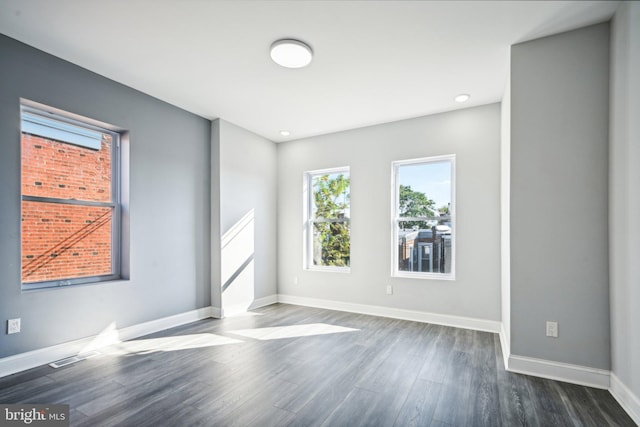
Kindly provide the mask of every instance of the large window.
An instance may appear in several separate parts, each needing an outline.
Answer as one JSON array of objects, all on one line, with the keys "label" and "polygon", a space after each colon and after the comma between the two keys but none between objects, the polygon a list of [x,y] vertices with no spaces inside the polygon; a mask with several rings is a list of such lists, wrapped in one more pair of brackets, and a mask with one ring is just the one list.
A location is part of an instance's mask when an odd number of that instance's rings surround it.
[{"label": "large window", "polygon": [[22,230],[22,281],[24,289],[70,285],[118,278],[120,270],[119,139],[119,134],[63,115],[23,105],[21,111]]},{"label": "large window", "polygon": [[350,184],[349,167],[336,169],[308,172],[304,175],[305,197],[305,251],[304,268],[311,269],[341,271],[349,271],[350,261]]},{"label": "large window", "polygon": [[455,279],[455,187],[454,183],[455,171],[455,155],[393,162],[393,205],[392,209],[393,225],[392,237],[393,269],[392,274],[396,276],[426,278]]}]

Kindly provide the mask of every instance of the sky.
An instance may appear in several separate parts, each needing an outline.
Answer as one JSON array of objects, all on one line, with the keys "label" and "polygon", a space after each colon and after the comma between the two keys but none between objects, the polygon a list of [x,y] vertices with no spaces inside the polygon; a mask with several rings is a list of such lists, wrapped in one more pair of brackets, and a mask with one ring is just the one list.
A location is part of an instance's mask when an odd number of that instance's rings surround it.
[{"label": "sky", "polygon": [[[422,192],[429,198],[436,202],[436,208],[449,205],[451,198],[451,163],[447,161],[416,164],[401,165],[398,170],[400,184],[410,186],[412,190]],[[340,175],[346,173],[334,173],[329,175],[330,179],[335,179]],[[348,218],[350,215],[349,208],[345,213]]]},{"label": "sky", "polygon": [[423,164],[409,165],[404,165],[399,168],[399,178],[400,184],[410,186],[412,190],[422,192],[430,199],[435,200],[437,209],[451,202],[451,163],[448,161]]}]

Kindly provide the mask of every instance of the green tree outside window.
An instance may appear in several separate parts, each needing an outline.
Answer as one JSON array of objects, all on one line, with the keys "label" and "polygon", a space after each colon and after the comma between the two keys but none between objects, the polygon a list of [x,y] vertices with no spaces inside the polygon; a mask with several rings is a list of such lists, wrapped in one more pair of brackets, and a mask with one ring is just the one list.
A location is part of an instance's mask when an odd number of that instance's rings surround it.
[{"label": "green tree outside window", "polygon": [[312,177],[313,201],[313,264],[319,266],[350,267],[350,233],[349,222],[350,200],[350,178],[346,174],[325,174]]}]

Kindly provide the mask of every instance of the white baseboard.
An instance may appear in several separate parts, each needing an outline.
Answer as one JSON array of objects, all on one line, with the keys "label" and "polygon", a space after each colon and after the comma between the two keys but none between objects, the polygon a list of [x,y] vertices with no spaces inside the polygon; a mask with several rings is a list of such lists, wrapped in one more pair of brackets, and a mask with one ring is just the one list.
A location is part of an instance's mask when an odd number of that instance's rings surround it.
[{"label": "white baseboard", "polygon": [[238,304],[230,305],[225,305],[223,309],[219,309],[219,316],[215,316],[213,317],[221,318],[238,315],[249,311],[258,308],[273,304],[278,302],[276,294],[256,299],[250,301],[246,301]]},{"label": "white baseboard", "polygon": [[614,373],[611,373],[610,378],[610,387],[609,391],[616,400],[633,420],[636,424],[640,425],[640,398],[636,395],[623,383],[620,380]]},{"label": "white baseboard", "polygon": [[504,328],[504,324],[501,324],[500,339],[505,368],[507,371],[549,379],[581,385],[602,389],[609,389],[610,381],[610,371],[577,365],[570,364],[542,359],[520,356],[511,354],[510,343]]},{"label": "white baseboard", "polygon": [[0,378],[15,373],[53,362],[60,359],[84,353],[122,341],[128,340],[203,319],[212,317],[212,307],[207,307],[119,329],[109,328],[97,335],[15,355],[0,359]]},{"label": "white baseboard", "polygon": [[277,303],[278,301],[278,295],[275,294],[260,298],[254,300],[249,307],[249,311],[250,310],[266,306]]},{"label": "white baseboard", "polygon": [[190,323],[200,320],[213,317],[211,307],[202,308],[179,314],[166,317],[143,323],[134,325],[120,329],[118,331],[121,342],[160,331]]},{"label": "white baseboard", "polygon": [[210,307],[211,313],[211,317],[213,318],[220,319],[224,317],[223,315],[223,311],[221,308],[212,306]]},{"label": "white baseboard", "polygon": [[482,319],[432,313],[410,310],[386,307],[343,302],[331,300],[327,300],[280,294],[278,296],[278,302],[311,307],[379,316],[399,319],[419,322],[430,323],[467,329],[497,333],[500,331],[501,322]]},{"label": "white baseboard", "polygon": [[581,385],[602,389],[609,389],[610,385],[610,371],[565,363],[514,355],[509,355],[506,367],[507,371],[518,373]]}]

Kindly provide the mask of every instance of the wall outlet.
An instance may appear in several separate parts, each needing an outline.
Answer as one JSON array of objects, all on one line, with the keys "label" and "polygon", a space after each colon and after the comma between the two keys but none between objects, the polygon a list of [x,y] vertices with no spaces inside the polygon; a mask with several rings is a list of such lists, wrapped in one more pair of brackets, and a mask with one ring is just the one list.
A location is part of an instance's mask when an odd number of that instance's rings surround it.
[{"label": "wall outlet", "polygon": [[558,336],[558,323],[556,322],[547,321],[546,324],[546,336],[548,337],[552,337],[557,338]]},{"label": "wall outlet", "polygon": [[392,285],[387,285],[386,288],[386,294],[388,295],[392,295],[393,293],[393,289]]},{"label": "wall outlet", "polygon": [[21,321],[20,317],[15,319],[9,319],[7,322],[7,334],[12,334],[19,333],[21,330]]},{"label": "wall outlet", "polygon": [[299,283],[298,278],[299,277],[295,276],[293,278],[293,283],[294,285],[298,285]]}]

